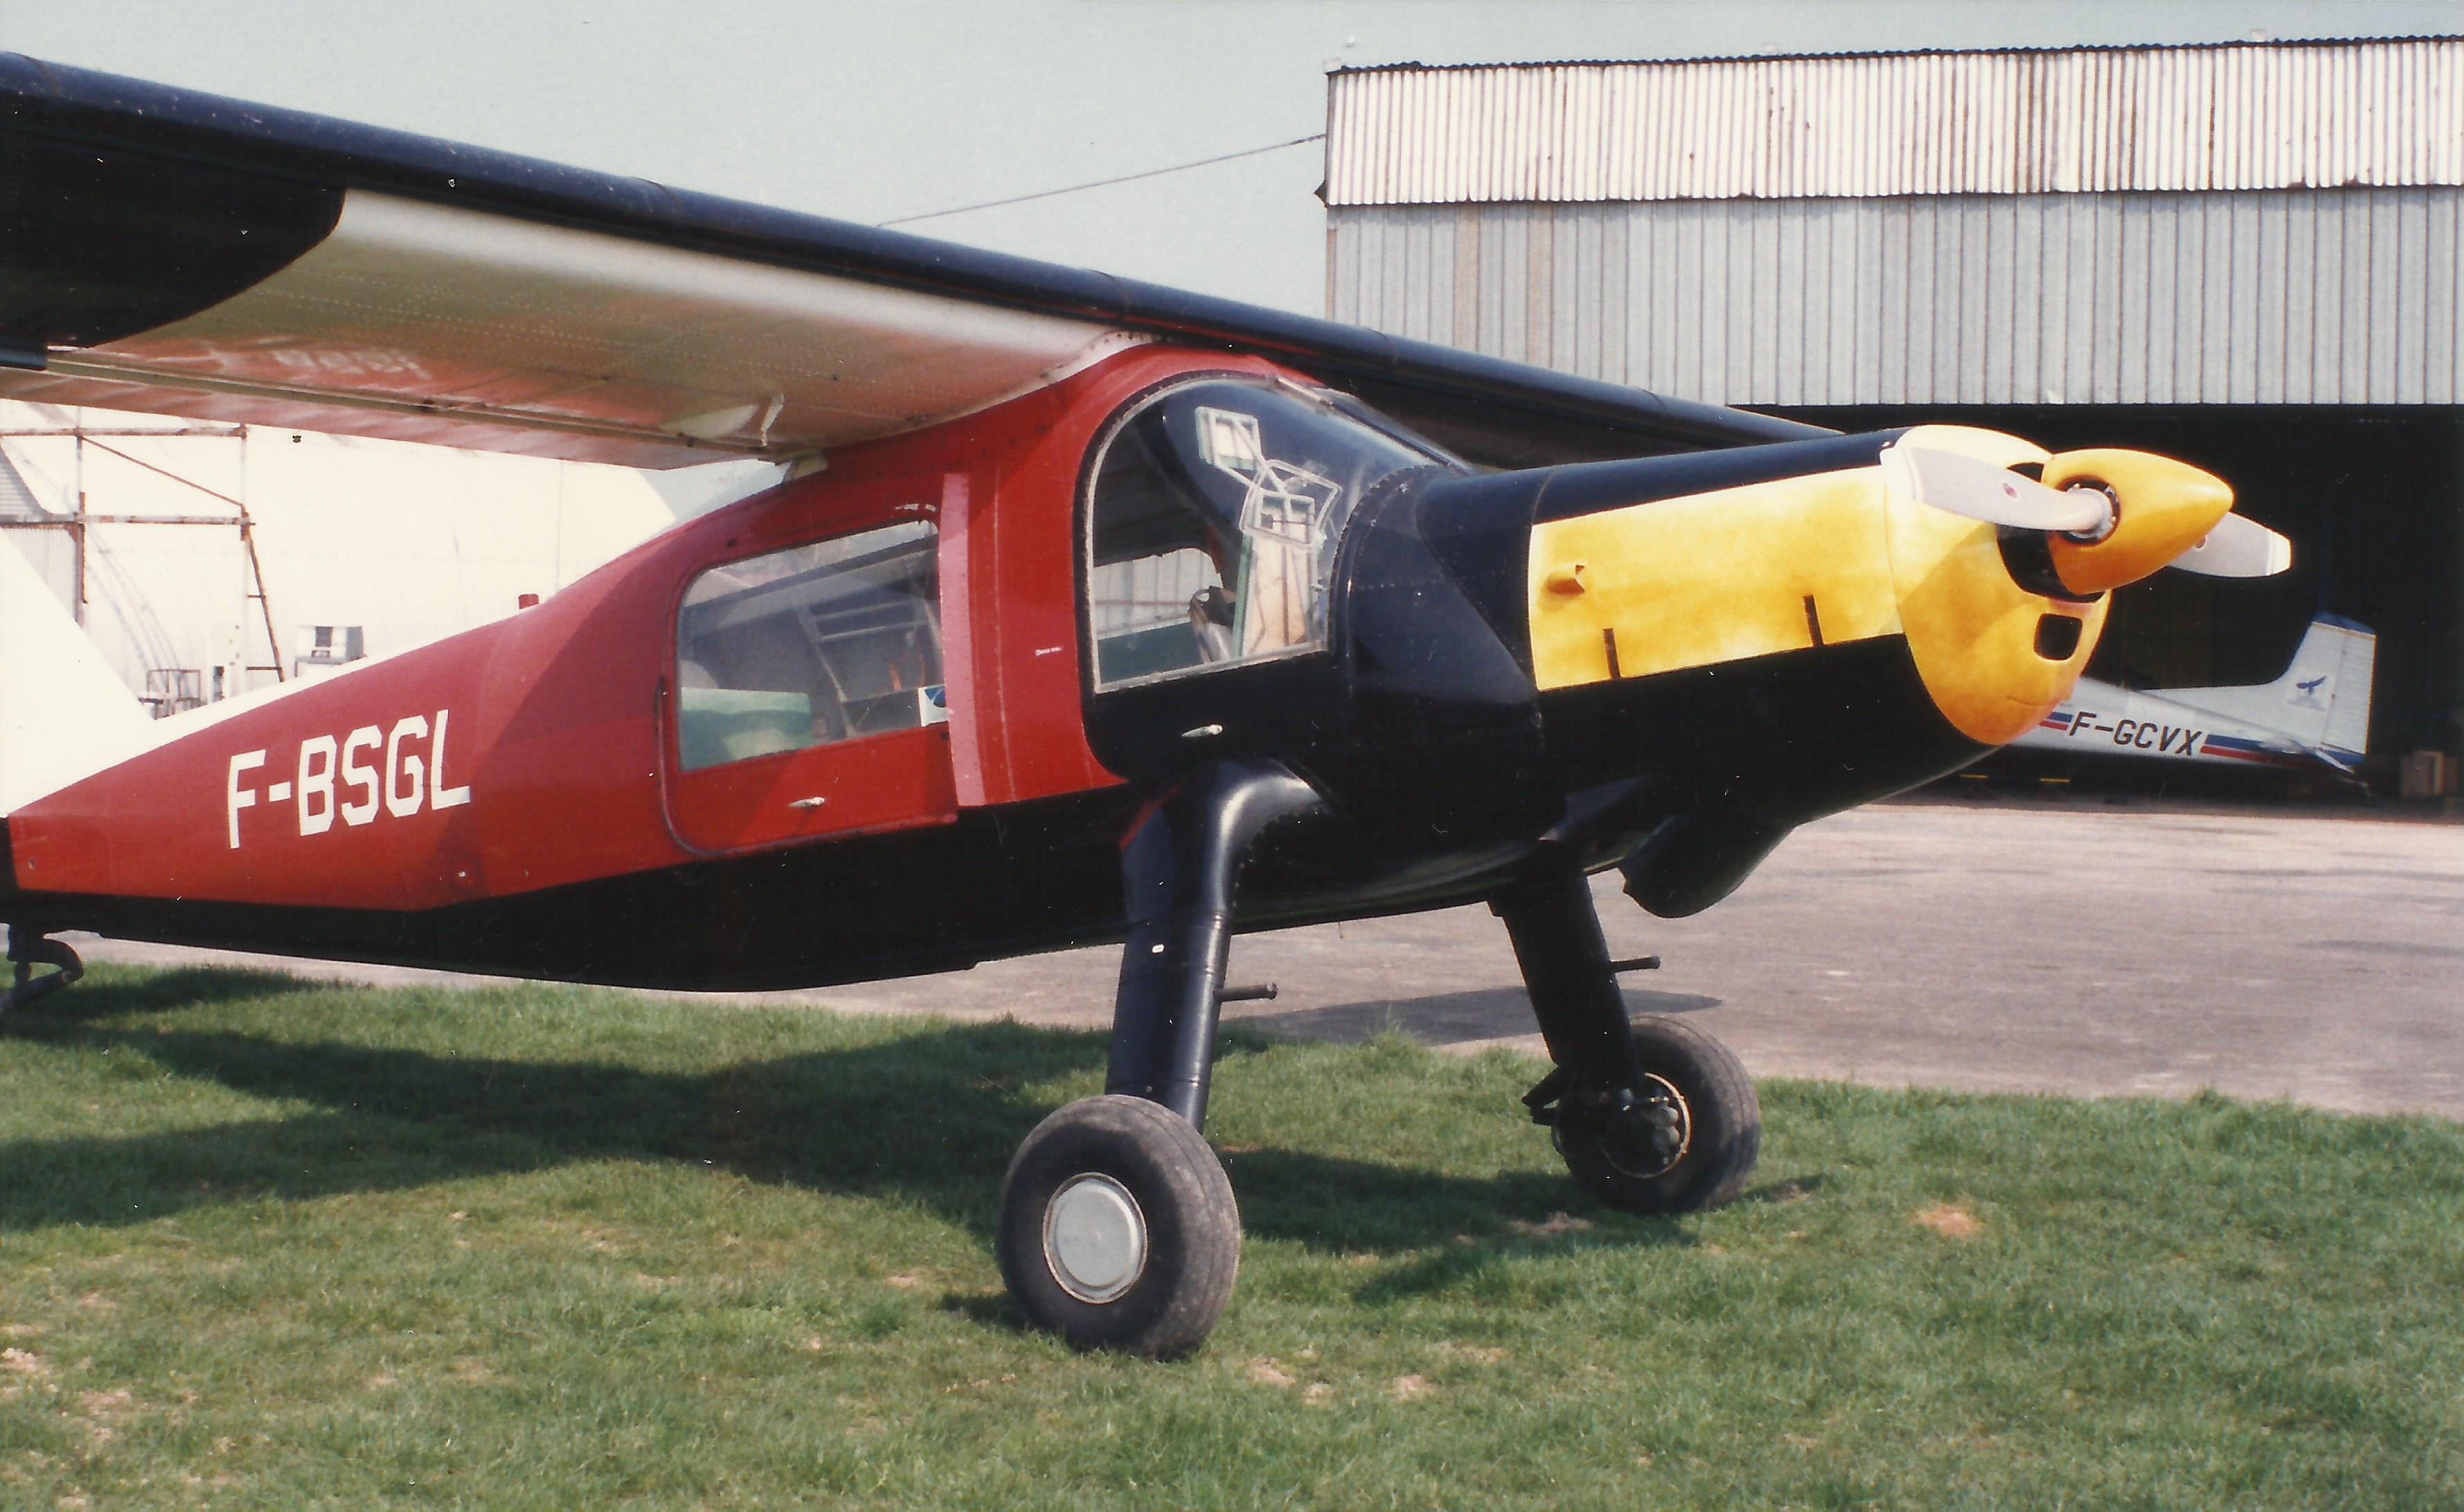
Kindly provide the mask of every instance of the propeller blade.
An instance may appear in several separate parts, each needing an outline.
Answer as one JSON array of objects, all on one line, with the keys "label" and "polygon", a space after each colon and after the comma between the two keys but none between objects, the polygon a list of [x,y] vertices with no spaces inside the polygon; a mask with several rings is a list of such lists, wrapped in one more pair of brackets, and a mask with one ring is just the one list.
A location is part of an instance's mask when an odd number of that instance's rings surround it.
[{"label": "propeller blade", "polygon": [[1882,455],[1903,459],[1910,493],[1918,501],[1954,515],[2015,528],[2093,536],[2103,531],[2112,519],[2112,502],[2100,492],[2087,489],[2057,491],[2021,474],[1963,454],[1896,443]]},{"label": "propeller blade", "polygon": [[2228,514],[2203,540],[2169,562],[2169,566],[2207,577],[2252,578],[2276,575],[2288,569],[2292,561],[2292,547],[2286,537],[2243,516]]}]

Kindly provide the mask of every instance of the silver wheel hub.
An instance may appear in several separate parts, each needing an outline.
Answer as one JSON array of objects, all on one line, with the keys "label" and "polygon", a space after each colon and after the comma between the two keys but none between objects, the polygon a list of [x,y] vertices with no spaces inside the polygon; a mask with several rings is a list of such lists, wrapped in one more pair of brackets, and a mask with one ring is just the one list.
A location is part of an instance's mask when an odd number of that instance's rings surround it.
[{"label": "silver wheel hub", "polygon": [[1045,1206],[1044,1228],[1044,1253],[1052,1277],[1071,1297],[1088,1304],[1109,1303],[1127,1293],[1142,1274],[1148,1256],[1147,1221],[1133,1196],[1121,1183],[1103,1173],[1086,1173],[1072,1178],[1058,1189]]}]

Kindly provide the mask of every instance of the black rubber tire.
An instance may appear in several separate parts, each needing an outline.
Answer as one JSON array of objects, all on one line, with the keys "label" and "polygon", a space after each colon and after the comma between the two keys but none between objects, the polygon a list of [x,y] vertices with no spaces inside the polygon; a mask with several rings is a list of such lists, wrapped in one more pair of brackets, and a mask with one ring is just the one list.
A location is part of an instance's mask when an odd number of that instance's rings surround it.
[{"label": "black rubber tire", "polygon": [[1639,1175],[1620,1167],[1604,1142],[1586,1130],[1580,1120],[1565,1120],[1556,1130],[1556,1144],[1574,1179],[1602,1202],[1622,1211],[1649,1215],[1683,1214],[1715,1207],[1734,1197],[1749,1176],[1758,1155],[1761,1128],[1758,1097],[1742,1063],[1718,1039],[1669,1017],[1644,1016],[1631,1022],[1638,1057],[1644,1073],[1663,1079],[1683,1101],[1688,1127],[1685,1147],[1675,1161],[1655,1174]]},{"label": "black rubber tire", "polygon": [[[1103,1349],[1159,1359],[1182,1356],[1199,1348],[1221,1318],[1235,1286],[1241,1245],[1240,1218],[1231,1184],[1217,1155],[1199,1132],[1172,1111],[1145,1099],[1109,1094],[1066,1106],[1048,1116],[1023,1141],[1005,1175],[996,1240],[999,1261],[1010,1291],[1031,1322],[1082,1350]],[[1054,1273],[1045,1238],[1046,1208],[1067,1183],[1087,1174],[1107,1176],[1128,1191],[1145,1222],[1146,1261],[1125,1292],[1109,1302],[1089,1302],[1070,1293]]]}]

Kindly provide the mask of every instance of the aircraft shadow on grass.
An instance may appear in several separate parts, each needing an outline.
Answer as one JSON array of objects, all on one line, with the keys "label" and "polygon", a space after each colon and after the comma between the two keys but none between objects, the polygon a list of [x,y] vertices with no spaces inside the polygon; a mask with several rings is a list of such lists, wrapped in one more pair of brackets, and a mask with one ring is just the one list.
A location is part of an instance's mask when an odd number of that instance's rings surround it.
[{"label": "aircraft shadow on grass", "polygon": [[[720,1168],[759,1182],[919,1201],[989,1240],[1009,1153],[1054,1105],[1019,1089],[1102,1066],[1106,1038],[1002,1023],[954,1025],[876,1044],[735,1064],[705,1075],[649,1071],[607,1062],[515,1062],[333,1041],[293,1042],[238,1032],[177,1028],[176,1015],[208,1002],[319,987],[267,974],[194,971],[95,987],[23,1016],[15,1032],[61,1047],[126,1047],[154,1066],[254,1096],[308,1104],[320,1112],[129,1135],[25,1140],[0,1146],[0,1233],[67,1223],[130,1225],[232,1199],[302,1200],[617,1158]],[[1247,1232],[1336,1255],[1421,1250],[1540,1221],[1585,1199],[1554,1172],[1463,1177],[1270,1147],[1226,1151]],[[1626,1245],[1694,1242],[1677,1223],[1618,1218],[1583,1240]],[[1427,1272],[1426,1285],[1441,1285],[1478,1260],[1466,1252]],[[1225,1054],[1254,1053],[1265,1041],[1235,1033]],[[1419,1289],[1407,1277],[1390,1277],[1378,1290]]]}]

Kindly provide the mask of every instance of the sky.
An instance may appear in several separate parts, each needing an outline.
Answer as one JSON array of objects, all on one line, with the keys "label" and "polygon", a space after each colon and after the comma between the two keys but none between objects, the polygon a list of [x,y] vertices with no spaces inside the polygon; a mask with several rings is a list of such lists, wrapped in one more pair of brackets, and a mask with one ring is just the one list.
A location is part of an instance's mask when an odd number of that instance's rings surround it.
[{"label": "sky", "polygon": [[[1481,62],[2407,34],[2464,32],[2458,0],[534,0],[380,5],[363,0],[0,0],[0,50],[461,141],[868,224],[1216,157],[1323,131],[1328,69],[1400,62]],[[1314,143],[1114,186],[918,222],[904,230],[1302,312],[1324,314],[1323,157]]]}]

